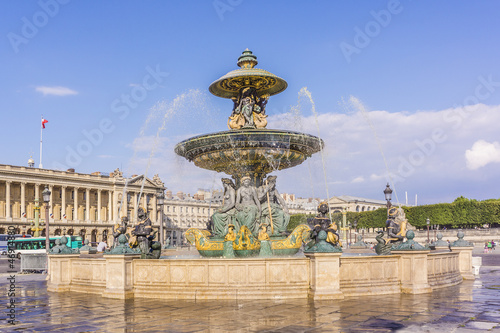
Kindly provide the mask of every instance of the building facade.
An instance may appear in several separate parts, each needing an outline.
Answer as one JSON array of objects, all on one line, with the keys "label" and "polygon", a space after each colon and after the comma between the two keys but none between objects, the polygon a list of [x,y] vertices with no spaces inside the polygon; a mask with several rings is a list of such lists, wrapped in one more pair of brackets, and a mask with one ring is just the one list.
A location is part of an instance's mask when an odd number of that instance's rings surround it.
[{"label": "building facade", "polygon": [[369,199],[358,197],[346,195],[340,196],[335,196],[329,199],[328,203],[329,203],[330,210],[332,213],[339,212],[360,212],[374,210],[384,207],[386,207],[386,201],[382,200]]},{"label": "building facade", "polygon": [[[164,239],[170,238],[170,245],[179,246],[186,244],[185,233],[189,228],[205,229],[213,213],[222,205],[223,195],[222,191],[199,190],[193,195],[178,192],[174,194],[170,189],[166,191],[163,207],[157,205],[157,194],[167,189],[157,174],[152,179],[139,175],[134,175],[128,178],[118,169],[108,174],[97,172],[90,174],[77,173],[72,169],[65,171],[35,168],[31,162],[30,167],[6,165],[0,165],[0,234],[5,234],[10,226],[14,226],[17,234],[34,234],[36,215],[39,211],[39,235],[45,236],[46,209],[41,195],[46,186],[51,192],[48,211],[50,236],[57,235],[79,235],[93,242],[105,241],[111,245],[113,228],[123,216],[127,216],[132,226],[137,218],[137,208],[144,207],[152,222],[153,230],[159,230],[160,220],[164,222]],[[290,214],[316,214],[320,199],[298,198],[293,194],[281,194],[288,206]],[[164,215],[159,215],[162,208]]]},{"label": "building facade", "polygon": [[42,192],[46,186],[51,193],[48,211],[49,219],[49,235],[80,235],[94,242],[103,240],[110,243],[113,225],[119,222],[121,216],[128,216],[131,221],[136,220],[137,210],[141,205],[147,211],[154,225],[159,225],[157,201],[157,193],[164,190],[164,185],[156,174],[152,180],[142,176],[133,176],[129,178],[124,178],[122,172],[117,169],[108,175],[97,172],[90,174],[75,173],[73,169],[62,171],[29,167],[6,165],[0,165],[0,233],[6,233],[9,226],[14,226],[18,234],[34,234],[36,213],[39,209],[39,219],[41,226],[40,235],[45,237],[45,230],[44,226],[46,215],[45,203],[42,198]]}]

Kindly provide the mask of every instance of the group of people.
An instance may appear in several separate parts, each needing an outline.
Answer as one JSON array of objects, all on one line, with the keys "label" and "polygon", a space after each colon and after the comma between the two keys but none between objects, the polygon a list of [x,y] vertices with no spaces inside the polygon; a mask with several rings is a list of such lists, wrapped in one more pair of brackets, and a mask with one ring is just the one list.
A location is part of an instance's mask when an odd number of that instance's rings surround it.
[{"label": "group of people", "polygon": [[276,176],[269,176],[260,187],[253,186],[250,177],[245,176],[241,178],[241,184],[238,190],[231,179],[227,178],[222,179],[224,190],[224,199],[222,207],[212,215],[211,231],[214,236],[219,237],[223,237],[227,234],[229,225],[234,225],[237,232],[241,226],[246,226],[251,231],[253,235],[257,236],[261,227],[264,226],[270,227],[271,235],[285,235],[290,218],[289,212],[285,202],[276,188]]},{"label": "group of people", "polygon": [[495,249],[496,244],[493,240],[491,241],[485,242],[484,251],[484,253],[491,253],[493,249],[494,251]]}]

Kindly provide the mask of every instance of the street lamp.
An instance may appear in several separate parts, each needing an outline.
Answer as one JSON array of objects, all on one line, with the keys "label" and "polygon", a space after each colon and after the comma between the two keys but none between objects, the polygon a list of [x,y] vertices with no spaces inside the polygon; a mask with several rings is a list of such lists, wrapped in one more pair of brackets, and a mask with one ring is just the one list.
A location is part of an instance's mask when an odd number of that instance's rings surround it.
[{"label": "street lamp", "polygon": [[427,229],[427,243],[430,243],[429,235],[430,219],[428,218],[426,219]]},{"label": "street lamp", "polygon": [[354,229],[354,241],[356,244],[357,240],[357,233],[358,235],[357,229],[357,225],[358,223],[356,219],[353,223]]},{"label": "street lamp", "polygon": [[45,206],[45,223],[46,243],[46,249],[47,253],[48,253],[50,249],[49,230],[49,204],[50,200],[51,192],[48,188],[48,186],[45,186],[45,188],[42,192],[43,202],[44,200]]},{"label": "street lamp", "polygon": [[389,183],[387,183],[386,187],[383,192],[384,192],[385,198],[387,202],[387,209],[388,209],[392,206],[391,201],[391,196],[393,191],[392,190],[390,187]]},{"label": "street lamp", "polygon": [[350,244],[352,243],[352,237],[351,226],[351,222],[348,222],[348,229],[349,237],[348,235],[349,240],[349,244],[348,244],[350,248]]},{"label": "street lamp", "polygon": [[160,228],[160,235],[159,240],[162,245],[163,243],[163,232],[164,234],[163,227],[163,213],[164,197],[163,190],[160,190],[157,194],[157,203],[160,208],[159,216]]}]

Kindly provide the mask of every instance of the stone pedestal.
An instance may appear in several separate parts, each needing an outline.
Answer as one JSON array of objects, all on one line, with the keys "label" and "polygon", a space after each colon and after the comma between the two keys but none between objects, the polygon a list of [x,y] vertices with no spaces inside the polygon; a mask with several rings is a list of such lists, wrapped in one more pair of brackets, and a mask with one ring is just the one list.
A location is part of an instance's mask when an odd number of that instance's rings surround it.
[{"label": "stone pedestal", "polygon": [[345,297],[340,290],[340,257],[343,253],[304,253],[310,260],[310,286],[309,297],[318,300],[342,299]]},{"label": "stone pedestal", "polygon": [[392,255],[400,255],[399,266],[400,271],[401,291],[402,293],[415,294],[427,293],[432,292],[431,287],[428,282],[428,275],[427,256],[430,251],[426,250],[420,251],[392,251]]},{"label": "stone pedestal", "polygon": [[104,255],[106,262],[106,287],[103,293],[103,297],[123,299],[132,298],[134,297],[133,292],[133,273],[132,260],[140,258],[140,254],[126,254],[122,255]]},{"label": "stone pedestal", "polygon": [[62,292],[70,290],[73,270],[71,260],[79,257],[79,254],[60,254],[56,255],[48,255],[48,267],[47,286],[47,290],[50,291]]},{"label": "stone pedestal", "polygon": [[473,247],[451,247],[452,251],[455,252],[459,252],[459,267],[460,273],[465,280],[474,280],[475,278],[473,269],[472,264],[472,253]]}]

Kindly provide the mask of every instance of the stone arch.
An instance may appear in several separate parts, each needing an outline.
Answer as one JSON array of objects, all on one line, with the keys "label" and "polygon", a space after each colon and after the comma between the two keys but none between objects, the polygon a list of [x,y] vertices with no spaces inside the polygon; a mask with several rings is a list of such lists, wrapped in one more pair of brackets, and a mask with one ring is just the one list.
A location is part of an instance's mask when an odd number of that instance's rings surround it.
[{"label": "stone arch", "polygon": [[74,235],[74,230],[75,229],[71,228],[67,231],[67,235],[72,236]]},{"label": "stone arch", "polygon": [[56,236],[60,236],[61,234],[61,230],[62,229],[59,228],[55,229],[54,234]]},{"label": "stone arch", "polygon": [[79,234],[82,238],[82,242],[83,242],[85,241],[86,229],[81,229],[79,232]]},{"label": "stone arch", "polygon": [[356,207],[356,212],[359,212],[360,211],[360,207],[358,204]]},{"label": "stone arch", "polygon": [[91,233],[91,237],[90,241],[94,243],[97,242],[97,229],[93,229]]},{"label": "stone arch", "polygon": [[106,229],[102,231],[102,241],[106,243],[108,243],[108,230]]}]

